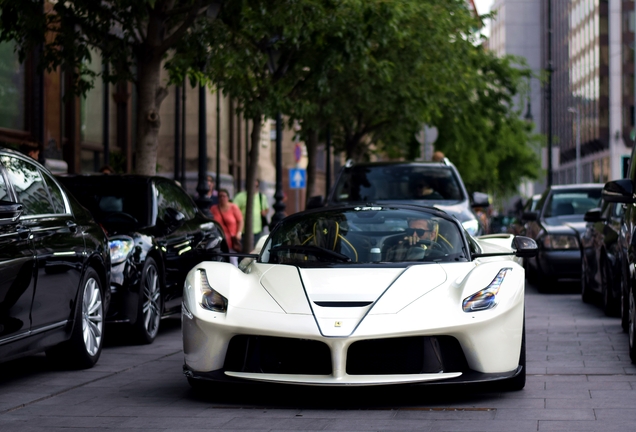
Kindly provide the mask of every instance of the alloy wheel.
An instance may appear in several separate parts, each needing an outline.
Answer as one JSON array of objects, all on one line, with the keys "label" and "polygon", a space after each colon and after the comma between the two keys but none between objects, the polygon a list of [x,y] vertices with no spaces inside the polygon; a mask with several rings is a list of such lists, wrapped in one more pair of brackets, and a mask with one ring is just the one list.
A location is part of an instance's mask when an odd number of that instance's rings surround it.
[{"label": "alloy wheel", "polygon": [[83,338],[86,350],[90,356],[94,356],[100,349],[103,332],[103,311],[102,298],[97,281],[93,278],[89,278],[86,282],[84,289],[82,307],[82,324]]},{"label": "alloy wheel", "polygon": [[153,338],[158,331],[161,312],[161,295],[158,277],[158,273],[157,268],[153,265],[151,265],[146,268],[146,273],[143,279],[144,283],[143,288],[143,303],[142,310],[144,326],[148,335]]}]

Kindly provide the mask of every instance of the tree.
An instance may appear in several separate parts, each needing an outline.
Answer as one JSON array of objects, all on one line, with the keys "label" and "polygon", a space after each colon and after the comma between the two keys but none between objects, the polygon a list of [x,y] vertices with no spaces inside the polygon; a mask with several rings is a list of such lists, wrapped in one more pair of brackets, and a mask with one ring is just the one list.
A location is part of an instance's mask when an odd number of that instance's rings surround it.
[{"label": "tree", "polygon": [[[114,0],[106,1],[84,0],[52,1],[43,4],[42,0],[0,0],[0,41],[15,41],[21,61],[33,50],[42,50],[40,69],[50,71],[60,67],[73,77],[71,91],[77,95],[83,95],[91,88],[95,79],[102,74],[92,71],[85,66],[91,60],[91,51],[98,51],[109,66],[102,75],[109,82],[131,81],[136,84],[138,100],[137,124],[136,171],[141,174],[154,175],[156,171],[158,135],[161,124],[160,107],[168,92],[165,83],[160,82],[160,74],[164,63],[184,36],[195,34],[201,30],[220,6],[219,0]],[[199,65],[188,65],[195,68]]]},{"label": "tree", "polygon": [[[439,106],[455,93],[459,77],[467,75],[470,65],[465,62],[466,52],[474,48],[471,30],[478,24],[470,14],[463,0],[436,1],[432,0],[415,0],[394,2],[359,0],[342,1],[337,13],[329,23],[331,27],[321,45],[315,45],[303,53],[306,67],[313,72],[291,95],[296,101],[291,106],[291,117],[302,121],[304,137],[308,145],[309,173],[315,165],[316,131],[331,128],[335,150],[345,152],[346,159],[367,160],[373,149],[388,143],[382,150],[390,151],[398,146],[400,154],[416,129],[439,113]],[[308,176],[308,197],[314,189],[312,176]]]},{"label": "tree", "polygon": [[[273,118],[277,113],[289,111],[290,97],[296,87],[302,83],[311,72],[302,60],[302,52],[323,40],[330,19],[338,8],[338,0],[237,0],[226,4],[217,21],[206,27],[202,34],[192,33],[181,42],[183,47],[171,61],[171,67],[183,74],[189,73],[194,80],[198,76],[186,67],[197,58],[206,57],[210,59],[204,74],[218,88],[238,102],[240,111],[247,118],[251,118],[253,124],[246,179],[247,194],[246,221],[252,221],[254,189],[258,166],[260,129],[263,116]],[[253,241],[253,227],[251,223],[245,223],[244,249],[251,250]]]},{"label": "tree", "polygon": [[541,137],[532,133],[532,125],[521,119],[521,113],[517,106],[523,89],[532,73],[519,58],[508,56],[501,58],[477,46],[471,59],[477,73],[469,79],[463,95],[460,93],[453,103],[445,106],[435,123],[439,130],[439,136],[435,145],[448,156],[458,168],[468,189],[485,191],[503,196],[515,193],[520,182],[525,179],[537,179],[540,173],[539,149],[541,144]]}]

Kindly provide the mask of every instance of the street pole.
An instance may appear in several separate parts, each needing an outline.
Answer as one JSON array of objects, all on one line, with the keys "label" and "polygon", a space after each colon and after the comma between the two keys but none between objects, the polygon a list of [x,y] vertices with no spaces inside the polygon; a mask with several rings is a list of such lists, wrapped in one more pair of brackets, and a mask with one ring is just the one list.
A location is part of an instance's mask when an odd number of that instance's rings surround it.
[{"label": "street pole", "polygon": [[552,0],[547,0],[547,21],[548,25],[547,36],[547,74],[546,105],[547,111],[546,115],[547,123],[547,187],[549,187],[553,184],[552,167],[553,163],[552,158],[552,76],[553,72],[552,53]]},{"label": "street pole", "polygon": [[576,153],[575,166],[575,180],[576,184],[581,184],[581,177],[580,154],[580,131],[581,127],[580,118],[580,111],[579,107],[569,107],[568,111],[576,115],[575,119],[576,123],[576,136],[575,147]]},{"label": "street pole", "polygon": [[579,184],[581,183],[581,179],[580,150],[580,144],[581,146],[580,135],[581,126],[580,119],[580,110],[578,107],[576,110],[576,120],[577,124],[576,135],[576,183]]},{"label": "street pole", "polygon": [[285,209],[286,205],[283,201],[284,198],[282,180],[283,169],[282,166],[282,121],[281,114],[279,111],[276,115],[276,160],[275,158],[276,171],[275,202],[273,205],[275,211],[272,217],[271,224],[272,229],[285,217]]},{"label": "street pole", "polygon": [[206,88],[204,84],[199,83],[199,97],[198,138],[198,182],[196,190],[199,196],[196,201],[198,206],[206,215],[211,216],[210,210],[211,204],[211,200],[206,196],[209,189],[207,181],[207,150],[206,97]]}]

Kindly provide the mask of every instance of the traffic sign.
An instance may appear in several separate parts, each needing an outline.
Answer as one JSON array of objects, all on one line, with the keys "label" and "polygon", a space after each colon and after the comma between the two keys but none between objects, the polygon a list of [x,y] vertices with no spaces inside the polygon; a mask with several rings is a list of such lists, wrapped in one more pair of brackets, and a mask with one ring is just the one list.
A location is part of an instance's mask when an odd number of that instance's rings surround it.
[{"label": "traffic sign", "polygon": [[291,189],[301,189],[306,187],[306,170],[301,168],[295,168],[289,170],[289,183]]},{"label": "traffic sign", "polygon": [[294,158],[296,163],[298,163],[300,161],[302,154],[302,149],[300,145],[301,144],[296,143],[294,149]]}]

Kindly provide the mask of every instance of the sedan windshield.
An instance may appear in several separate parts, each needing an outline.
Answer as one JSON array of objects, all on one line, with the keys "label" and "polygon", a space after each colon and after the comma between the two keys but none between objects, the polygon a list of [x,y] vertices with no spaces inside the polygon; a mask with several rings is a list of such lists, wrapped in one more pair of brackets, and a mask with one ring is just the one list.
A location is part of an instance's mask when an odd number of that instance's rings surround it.
[{"label": "sedan windshield", "polygon": [[465,243],[458,224],[434,212],[380,207],[359,207],[345,210],[329,210],[304,214],[288,218],[274,231],[264,248],[260,262],[302,265],[320,265],[326,263],[356,264],[361,263],[375,263],[450,262],[466,260]]},{"label": "sedan windshield", "polygon": [[450,167],[444,166],[412,166],[404,165],[386,166],[382,165],[374,166],[359,165],[351,168],[343,173],[338,182],[334,199],[338,202],[368,202],[404,200],[414,200],[459,201],[463,199],[463,194],[458,179]]},{"label": "sedan windshield", "polygon": [[597,189],[569,190],[565,191],[555,191],[550,198],[545,208],[544,217],[579,215],[582,218],[587,211],[593,208],[600,206],[601,194],[602,191],[600,187]]}]

